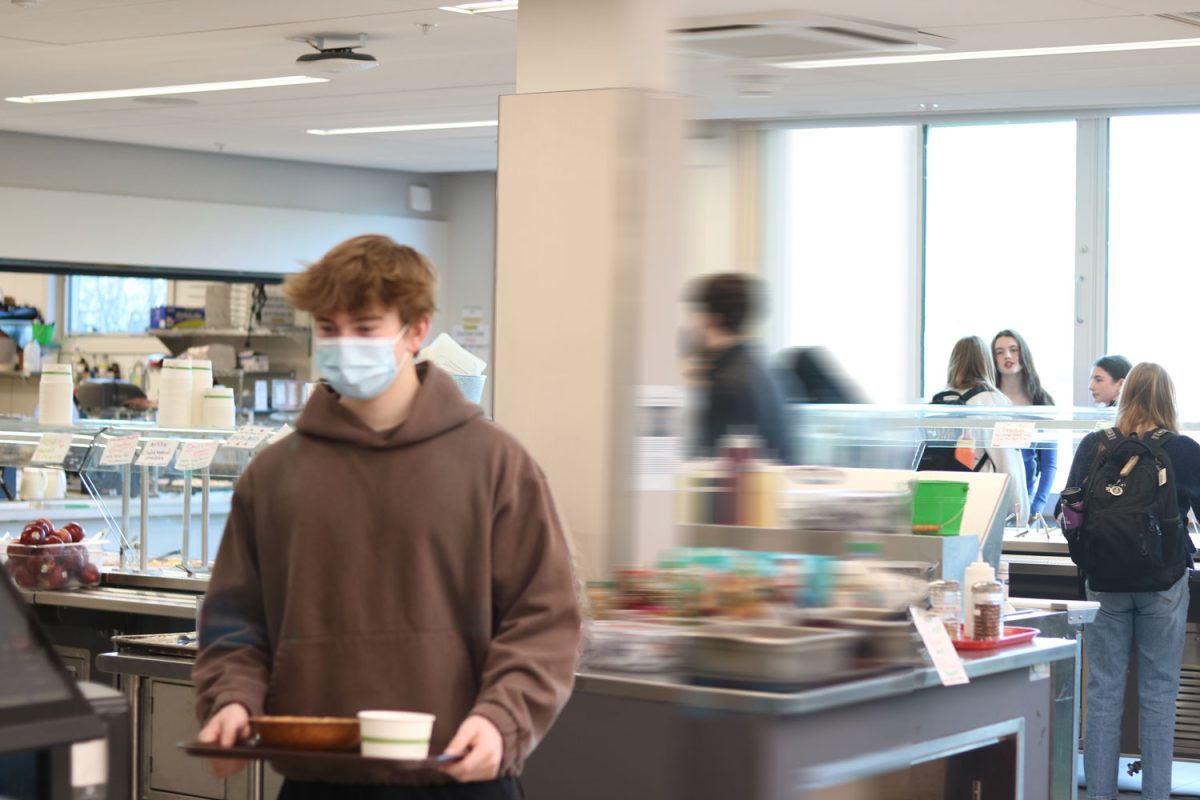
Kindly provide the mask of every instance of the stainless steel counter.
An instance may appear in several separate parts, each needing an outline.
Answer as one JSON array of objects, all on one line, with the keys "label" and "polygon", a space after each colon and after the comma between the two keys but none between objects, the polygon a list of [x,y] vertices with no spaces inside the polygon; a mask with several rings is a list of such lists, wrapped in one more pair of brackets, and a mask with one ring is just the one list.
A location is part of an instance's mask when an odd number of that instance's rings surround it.
[{"label": "stainless steel counter", "polygon": [[77,591],[22,591],[23,595],[27,601],[35,605],[64,607],[136,614],[177,619],[194,619],[196,607],[196,594],[101,586]]},{"label": "stainless steel counter", "polygon": [[[730,712],[779,715],[805,714],[907,693],[940,685],[936,671],[931,667],[915,670],[907,670],[872,678],[787,694],[698,686],[667,676],[657,675],[641,677],[627,674],[581,672],[577,675],[576,692],[671,704],[688,708]],[[1054,661],[1074,658],[1076,650],[1075,640],[1038,639],[1028,645],[1009,648],[990,654],[963,654],[968,677],[976,678]]]}]

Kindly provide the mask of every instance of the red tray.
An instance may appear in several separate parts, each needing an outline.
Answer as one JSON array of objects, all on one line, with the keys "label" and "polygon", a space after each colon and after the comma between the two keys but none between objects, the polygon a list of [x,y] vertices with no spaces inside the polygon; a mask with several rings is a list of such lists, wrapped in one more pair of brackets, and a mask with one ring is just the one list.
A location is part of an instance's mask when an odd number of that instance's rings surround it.
[{"label": "red tray", "polygon": [[1020,627],[1005,627],[1003,636],[999,640],[986,641],[960,638],[953,641],[956,649],[962,651],[975,651],[992,650],[1029,642],[1039,633],[1039,629]]}]

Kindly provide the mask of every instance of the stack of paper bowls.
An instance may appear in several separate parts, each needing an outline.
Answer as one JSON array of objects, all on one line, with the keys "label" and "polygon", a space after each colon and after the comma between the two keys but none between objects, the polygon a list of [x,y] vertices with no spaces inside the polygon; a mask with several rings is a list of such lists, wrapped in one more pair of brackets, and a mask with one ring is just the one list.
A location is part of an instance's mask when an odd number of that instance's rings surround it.
[{"label": "stack of paper bowls", "polygon": [[192,374],[191,380],[192,404],[190,417],[192,427],[206,426],[204,419],[204,409],[205,393],[213,387],[213,369],[211,360],[193,359],[190,363]]},{"label": "stack of paper bowls", "polygon": [[41,424],[53,426],[71,426],[72,420],[74,383],[72,365],[68,364],[43,364],[39,388],[39,417]]},{"label": "stack of paper bowls", "polygon": [[214,387],[204,392],[201,418],[203,427],[213,429],[232,429],[236,427],[236,412],[233,389],[226,387]]},{"label": "stack of paper bowls", "polygon": [[164,359],[159,391],[159,426],[163,428],[185,428],[191,426],[191,415],[193,402],[192,391],[193,370],[190,360],[176,359]]}]

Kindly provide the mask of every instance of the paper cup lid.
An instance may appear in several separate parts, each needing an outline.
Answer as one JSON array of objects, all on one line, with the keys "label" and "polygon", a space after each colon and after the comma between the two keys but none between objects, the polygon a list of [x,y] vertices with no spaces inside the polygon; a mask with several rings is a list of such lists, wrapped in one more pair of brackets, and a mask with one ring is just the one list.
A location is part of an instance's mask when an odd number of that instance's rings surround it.
[{"label": "paper cup lid", "polygon": [[202,394],[205,399],[232,399],[234,395],[233,389],[228,387],[214,387],[214,388],[207,390]]},{"label": "paper cup lid", "polygon": [[42,364],[42,370],[43,374],[60,374],[73,375],[73,366],[69,364],[51,363],[53,364]]}]

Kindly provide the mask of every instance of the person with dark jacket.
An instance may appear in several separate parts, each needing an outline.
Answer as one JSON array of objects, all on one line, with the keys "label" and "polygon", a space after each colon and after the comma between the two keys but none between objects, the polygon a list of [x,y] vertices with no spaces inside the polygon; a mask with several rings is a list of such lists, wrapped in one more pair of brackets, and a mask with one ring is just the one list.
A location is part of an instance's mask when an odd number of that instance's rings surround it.
[{"label": "person with dark jacket", "polygon": [[691,359],[690,375],[698,381],[701,397],[697,429],[693,443],[693,456],[712,456],[726,436],[746,434],[758,437],[767,454],[784,463],[794,463],[794,448],[781,393],[765,363],[760,349],[747,331],[761,310],[761,289],[758,281],[750,276],[737,273],[723,273],[700,279],[690,287],[686,297],[690,307],[687,352],[684,356]]},{"label": "person with dark jacket", "polygon": [[[1120,436],[1142,438],[1167,436],[1161,451],[1169,458],[1179,512],[1178,527],[1164,525],[1162,565],[1152,576],[1131,577],[1118,586],[1088,575],[1087,599],[1101,603],[1095,622],[1088,627],[1087,642],[1089,671],[1086,692],[1088,715],[1084,746],[1087,798],[1116,798],[1121,720],[1124,710],[1126,676],[1132,654],[1137,653],[1137,692],[1139,707],[1139,749],[1143,768],[1142,797],[1166,799],[1170,796],[1176,699],[1178,693],[1189,598],[1188,574],[1192,548],[1187,532],[1187,511],[1200,508],[1200,445],[1189,437],[1179,434],[1173,381],[1161,366],[1143,362],[1134,367],[1125,380],[1115,427]],[[1088,491],[1087,482],[1112,430],[1091,432],[1081,441],[1072,464],[1067,485]]]},{"label": "person with dark jacket", "polygon": [[[260,714],[353,717],[361,710],[400,710],[435,714],[429,753],[464,755],[458,764],[413,772],[341,765],[300,758],[280,763],[284,800],[319,798],[519,798],[522,765],[570,696],[581,635],[581,615],[569,547],[545,476],[525,448],[465,398],[446,372],[412,361],[429,329],[436,287],[432,266],[418,252],[381,236],[362,236],[339,245],[285,286],[295,306],[313,313],[316,329],[314,362],[329,384],[316,389],[291,433],[256,456],[237,484],[201,616],[199,652],[193,672],[197,713],[204,725],[199,740],[227,746],[249,735],[248,717]],[[217,761],[218,774],[228,774],[239,765]]]}]

